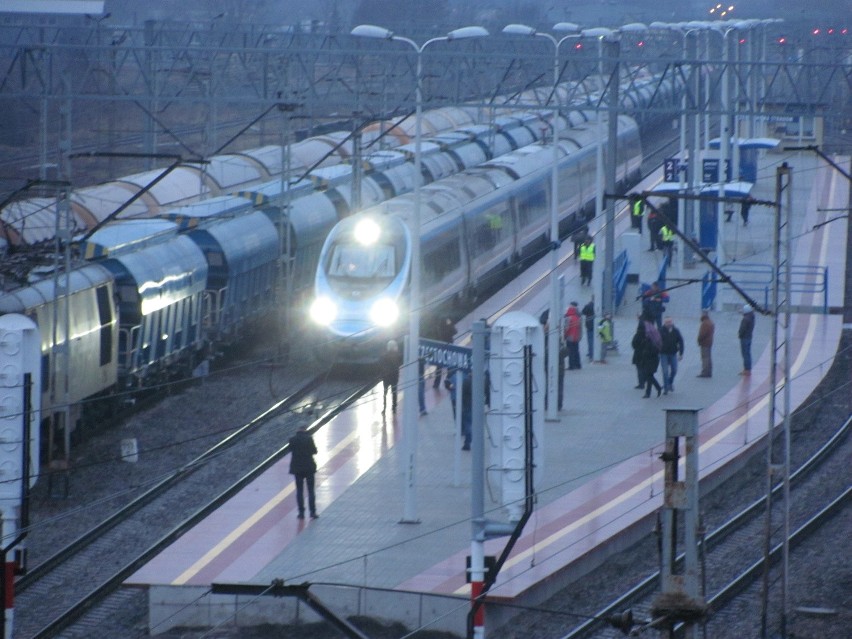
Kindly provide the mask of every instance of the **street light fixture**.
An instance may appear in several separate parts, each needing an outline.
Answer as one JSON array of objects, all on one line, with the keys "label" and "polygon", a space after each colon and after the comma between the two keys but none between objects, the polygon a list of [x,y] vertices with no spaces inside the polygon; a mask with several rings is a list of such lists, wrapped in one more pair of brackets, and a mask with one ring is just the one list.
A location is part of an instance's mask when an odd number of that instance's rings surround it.
[{"label": "street light fixture", "polygon": [[351,35],[355,36],[403,42],[416,52],[416,85],[414,206],[412,226],[409,230],[412,242],[410,287],[409,332],[403,375],[405,392],[403,405],[405,448],[405,478],[403,523],[414,523],[418,522],[415,492],[418,410],[419,368],[421,261],[420,253],[421,197],[422,172],[421,167],[422,89],[422,54],[427,47],[436,42],[482,37],[490,35],[487,30],[479,26],[469,26],[453,30],[446,35],[429,39],[421,45],[406,37],[396,35],[389,29],[375,25],[363,24],[352,29]]},{"label": "street light fixture", "polygon": [[[627,23],[616,29],[598,27],[581,30],[581,34],[585,37],[597,38],[599,49],[598,53],[600,62],[603,62],[603,43],[609,43],[613,49],[613,77],[609,85],[609,95],[607,99],[608,123],[608,133],[607,137],[608,149],[604,192],[614,193],[616,185],[616,163],[618,126],[617,113],[619,98],[620,73],[619,66],[621,34],[637,34],[647,32],[648,28],[645,23]],[[602,313],[614,313],[615,299],[612,275],[615,247],[615,202],[611,199],[606,205],[604,255],[605,270],[602,285]],[[600,214],[603,208],[600,185],[597,188],[599,193],[596,213]]]},{"label": "street light fixture", "polygon": [[571,32],[559,39],[548,33],[538,32],[535,28],[521,24],[509,24],[501,31],[506,34],[545,38],[554,46],[553,75],[553,98],[554,102],[552,124],[553,137],[552,146],[553,152],[551,177],[550,236],[551,243],[549,333],[547,344],[547,362],[548,395],[546,406],[546,418],[554,422],[557,418],[558,405],[556,399],[558,391],[559,355],[559,320],[561,313],[559,302],[558,259],[559,237],[558,182],[559,130],[560,117],[557,93],[559,80],[559,49],[561,44],[567,40],[581,37],[577,24],[564,22],[554,25],[554,31]]}]

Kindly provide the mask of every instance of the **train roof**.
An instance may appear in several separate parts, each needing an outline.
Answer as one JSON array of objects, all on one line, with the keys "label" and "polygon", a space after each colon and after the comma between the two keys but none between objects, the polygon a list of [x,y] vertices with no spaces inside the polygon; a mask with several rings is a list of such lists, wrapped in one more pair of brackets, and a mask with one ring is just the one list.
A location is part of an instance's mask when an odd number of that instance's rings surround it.
[{"label": "train roof", "polygon": [[168,210],[162,217],[175,223],[182,229],[193,228],[203,221],[218,218],[223,218],[246,212],[252,208],[252,202],[247,202],[245,198],[232,195],[226,195],[196,202]]},{"label": "train roof", "polygon": [[140,219],[136,220],[127,220],[111,223],[99,229],[80,245],[85,259],[96,259],[129,251],[133,251],[176,235],[178,229],[178,225],[170,221],[158,219]]},{"label": "train roof", "polygon": [[127,285],[130,279],[139,293],[142,313],[146,315],[170,305],[193,294],[203,291],[207,279],[208,266],[202,250],[186,235],[178,235],[173,238],[130,252],[105,259],[101,264],[115,273],[117,285]]},{"label": "train roof", "polygon": [[218,243],[226,257],[229,269],[232,273],[244,273],[274,261],[279,253],[278,236],[273,223],[267,216],[260,212],[255,212],[250,214],[191,232],[190,237],[206,233]]},{"label": "train roof", "polygon": [[[0,313],[22,313],[53,301],[55,297],[54,278],[49,274],[44,274],[43,278],[29,285],[0,294]],[[96,264],[88,264],[68,271],[68,295],[74,295],[77,291],[86,290],[97,286],[110,284],[112,277],[109,272]],[[65,273],[59,276],[64,283]]]}]

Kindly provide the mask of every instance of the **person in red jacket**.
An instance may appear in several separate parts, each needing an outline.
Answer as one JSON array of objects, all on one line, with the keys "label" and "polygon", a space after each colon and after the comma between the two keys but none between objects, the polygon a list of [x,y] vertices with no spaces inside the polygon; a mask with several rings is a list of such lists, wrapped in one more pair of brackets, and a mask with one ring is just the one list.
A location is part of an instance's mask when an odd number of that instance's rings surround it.
[{"label": "person in red jacket", "polygon": [[568,359],[568,370],[576,370],[581,368],[581,361],[579,349],[579,344],[582,333],[582,324],[577,301],[572,301],[565,314],[565,320],[564,337]]}]

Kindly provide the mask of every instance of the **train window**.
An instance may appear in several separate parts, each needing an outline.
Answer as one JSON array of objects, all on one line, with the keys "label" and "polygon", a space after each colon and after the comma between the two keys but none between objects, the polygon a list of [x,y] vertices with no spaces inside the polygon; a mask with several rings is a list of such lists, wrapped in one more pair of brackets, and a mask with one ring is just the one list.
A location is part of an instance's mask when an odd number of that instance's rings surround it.
[{"label": "train window", "polygon": [[438,283],[448,275],[458,270],[461,266],[461,256],[458,232],[457,226],[430,243],[430,249],[422,257],[422,269],[423,285],[427,287]]},{"label": "train window", "polygon": [[547,191],[543,188],[532,191],[525,197],[519,197],[517,203],[519,221],[519,225],[522,229],[534,222],[534,221],[547,213],[549,208],[547,195]]},{"label": "train window", "polygon": [[474,236],[478,253],[483,253],[489,251],[495,247],[510,229],[508,217],[509,211],[507,202],[503,202],[497,206],[502,208],[491,208],[479,215],[475,220]]},{"label": "train window", "polygon": [[375,245],[368,248],[354,244],[336,244],[333,250],[328,269],[329,276],[334,277],[359,279],[392,278],[395,273],[395,246],[384,244]]},{"label": "train window", "polygon": [[112,335],[112,316],[109,301],[109,292],[107,286],[101,286],[96,289],[96,298],[100,327],[100,352],[99,356],[100,366],[104,366],[108,364],[112,361],[112,352],[113,348]]}]

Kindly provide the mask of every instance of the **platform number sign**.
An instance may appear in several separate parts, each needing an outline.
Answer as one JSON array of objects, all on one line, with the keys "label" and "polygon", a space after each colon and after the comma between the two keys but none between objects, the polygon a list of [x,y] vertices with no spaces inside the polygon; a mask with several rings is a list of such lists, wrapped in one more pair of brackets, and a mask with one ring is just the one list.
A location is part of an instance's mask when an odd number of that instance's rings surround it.
[{"label": "platform number sign", "polygon": [[664,182],[669,183],[680,182],[680,172],[686,168],[678,158],[666,158],[664,161]]}]

